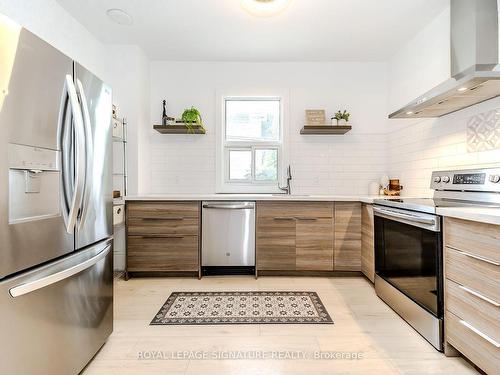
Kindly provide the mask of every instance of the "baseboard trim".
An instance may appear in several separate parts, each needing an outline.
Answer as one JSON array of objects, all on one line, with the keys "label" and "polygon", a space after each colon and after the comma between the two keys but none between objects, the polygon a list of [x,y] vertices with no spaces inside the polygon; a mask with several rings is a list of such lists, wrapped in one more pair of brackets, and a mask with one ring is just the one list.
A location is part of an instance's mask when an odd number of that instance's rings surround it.
[{"label": "baseboard trim", "polygon": [[257,272],[258,276],[277,276],[310,277],[358,277],[363,275],[360,271],[298,271],[276,270],[258,270]]}]

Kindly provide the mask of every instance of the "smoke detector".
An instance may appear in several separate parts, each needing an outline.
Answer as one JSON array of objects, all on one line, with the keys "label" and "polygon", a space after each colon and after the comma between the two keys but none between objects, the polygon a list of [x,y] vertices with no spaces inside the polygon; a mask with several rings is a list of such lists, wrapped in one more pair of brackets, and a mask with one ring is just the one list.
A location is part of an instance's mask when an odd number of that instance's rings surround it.
[{"label": "smoke detector", "polygon": [[115,8],[111,9],[108,9],[106,12],[107,16],[115,23],[121,25],[128,26],[132,25],[133,21],[131,16],[125,11],[121,9]]}]

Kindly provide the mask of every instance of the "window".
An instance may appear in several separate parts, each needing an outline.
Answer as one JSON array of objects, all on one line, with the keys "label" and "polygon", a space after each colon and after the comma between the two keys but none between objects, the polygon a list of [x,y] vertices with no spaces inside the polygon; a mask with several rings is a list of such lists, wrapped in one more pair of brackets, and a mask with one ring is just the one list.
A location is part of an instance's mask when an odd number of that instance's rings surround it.
[{"label": "window", "polygon": [[283,161],[283,121],[283,98],[279,96],[260,96],[244,97],[222,96],[222,112],[220,118],[219,146],[218,155],[218,192],[263,193],[278,192],[278,183]]}]

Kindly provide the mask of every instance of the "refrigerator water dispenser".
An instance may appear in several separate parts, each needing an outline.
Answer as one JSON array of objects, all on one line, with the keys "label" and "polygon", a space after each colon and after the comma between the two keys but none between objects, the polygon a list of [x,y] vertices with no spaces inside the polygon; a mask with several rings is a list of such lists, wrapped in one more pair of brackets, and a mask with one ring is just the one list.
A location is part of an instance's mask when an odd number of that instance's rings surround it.
[{"label": "refrigerator water dispenser", "polygon": [[58,151],[35,147],[13,144],[9,144],[9,223],[13,224],[22,222],[47,218],[60,215],[60,175],[58,159]]}]

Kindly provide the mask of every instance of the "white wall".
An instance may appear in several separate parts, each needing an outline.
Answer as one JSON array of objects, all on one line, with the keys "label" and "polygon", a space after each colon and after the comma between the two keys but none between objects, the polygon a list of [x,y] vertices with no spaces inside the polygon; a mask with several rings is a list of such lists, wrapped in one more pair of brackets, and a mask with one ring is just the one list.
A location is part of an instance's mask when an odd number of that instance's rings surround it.
[{"label": "white wall", "polygon": [[398,50],[396,54],[388,61],[389,78],[388,83],[390,112],[394,112],[434,87],[450,78],[450,11],[449,7]]},{"label": "white wall", "polygon": [[[183,109],[193,105],[200,109],[208,134],[203,136],[183,135],[162,135],[150,129],[148,145],[151,149],[151,155],[149,191],[153,193],[215,193],[215,143],[216,91],[263,89],[289,90],[290,96],[290,135],[289,140],[290,160],[293,170],[293,189],[295,193],[350,194],[367,193],[369,182],[380,177],[385,172],[386,160],[386,140],[385,136],[387,108],[386,83],[386,65],[382,63],[231,63],[209,62],[152,62],[151,67],[151,123],[160,123],[162,99],[168,100],[169,115],[181,116]],[[299,131],[305,122],[305,109],[324,108],[329,116],[337,110],[347,108],[352,114],[353,131],[344,136],[300,136]]]}]

